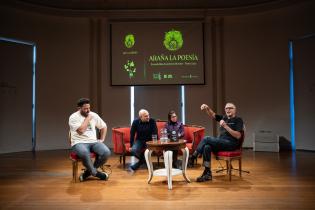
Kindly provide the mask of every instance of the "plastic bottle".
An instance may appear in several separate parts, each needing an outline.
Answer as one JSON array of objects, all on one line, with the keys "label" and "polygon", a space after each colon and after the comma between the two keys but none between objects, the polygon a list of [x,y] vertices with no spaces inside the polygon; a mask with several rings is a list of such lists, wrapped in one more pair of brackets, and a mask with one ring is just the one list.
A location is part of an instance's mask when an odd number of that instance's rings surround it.
[{"label": "plastic bottle", "polygon": [[176,131],[172,131],[171,134],[171,140],[172,142],[176,142],[177,140],[177,132]]}]

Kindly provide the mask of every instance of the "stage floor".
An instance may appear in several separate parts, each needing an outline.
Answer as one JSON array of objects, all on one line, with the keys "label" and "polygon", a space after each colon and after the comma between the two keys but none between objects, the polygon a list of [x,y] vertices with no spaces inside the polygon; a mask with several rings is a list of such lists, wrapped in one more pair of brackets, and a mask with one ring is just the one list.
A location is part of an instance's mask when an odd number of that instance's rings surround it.
[{"label": "stage floor", "polygon": [[[311,168],[315,165],[315,152],[298,151],[294,153],[288,152],[272,153],[266,152],[254,152],[250,149],[244,150],[243,159],[243,169],[249,170],[250,174],[244,173],[241,179],[235,171],[231,183],[226,175],[213,173],[213,181],[198,184],[195,180],[203,171],[201,157],[196,166],[188,169],[187,174],[193,183],[187,183],[181,175],[173,178],[173,190],[168,190],[165,177],[154,177],[151,184],[147,184],[148,173],[145,166],[132,175],[119,162],[119,156],[112,155],[108,162],[111,166],[112,173],[108,181],[102,181],[93,179],[80,183],[72,183],[72,164],[68,158],[69,150],[41,151],[34,155],[30,152],[13,153],[0,155],[0,209],[101,209],[161,209],[191,209],[304,209],[315,209],[315,169]],[[215,169],[219,166],[217,161],[213,159],[211,168]],[[129,156],[126,163],[131,163]]]}]

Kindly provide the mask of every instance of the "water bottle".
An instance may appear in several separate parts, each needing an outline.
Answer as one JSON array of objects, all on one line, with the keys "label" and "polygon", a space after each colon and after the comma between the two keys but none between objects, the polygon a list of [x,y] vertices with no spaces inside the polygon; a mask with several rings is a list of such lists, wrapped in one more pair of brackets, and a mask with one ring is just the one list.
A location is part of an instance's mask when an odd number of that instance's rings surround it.
[{"label": "water bottle", "polygon": [[162,128],[160,132],[161,132],[161,136],[160,140],[162,143],[167,141],[168,137],[167,136],[167,130],[164,128]]},{"label": "water bottle", "polygon": [[176,131],[172,131],[171,134],[171,140],[172,142],[176,142],[177,140],[177,132]]}]

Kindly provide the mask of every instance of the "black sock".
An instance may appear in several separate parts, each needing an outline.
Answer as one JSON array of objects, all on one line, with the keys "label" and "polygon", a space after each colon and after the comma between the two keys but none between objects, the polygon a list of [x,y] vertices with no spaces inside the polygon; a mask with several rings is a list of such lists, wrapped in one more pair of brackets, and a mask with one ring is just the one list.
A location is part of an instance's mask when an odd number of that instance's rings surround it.
[{"label": "black sock", "polygon": [[194,152],[192,155],[193,158],[197,158],[198,157],[198,153],[199,152],[195,151]]},{"label": "black sock", "polygon": [[205,167],[205,171],[210,172],[211,172],[210,168],[209,167]]}]

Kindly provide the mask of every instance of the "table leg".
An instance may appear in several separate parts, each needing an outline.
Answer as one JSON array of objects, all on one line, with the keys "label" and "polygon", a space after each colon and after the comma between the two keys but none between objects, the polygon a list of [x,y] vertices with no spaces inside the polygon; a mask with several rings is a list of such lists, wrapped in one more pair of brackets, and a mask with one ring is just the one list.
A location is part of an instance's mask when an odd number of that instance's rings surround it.
[{"label": "table leg", "polygon": [[165,151],[164,154],[165,167],[167,175],[168,185],[168,189],[172,190],[172,160],[173,152],[171,151]]},{"label": "table leg", "polygon": [[146,149],[145,152],[145,157],[148,170],[149,175],[148,180],[148,184],[150,183],[153,177],[153,166],[151,157],[152,151],[153,150],[150,150]]},{"label": "table leg", "polygon": [[186,174],[187,166],[189,155],[189,150],[186,146],[185,148],[181,149],[183,154],[182,169],[183,176],[188,183],[190,183],[191,182],[189,178],[188,178]]}]

